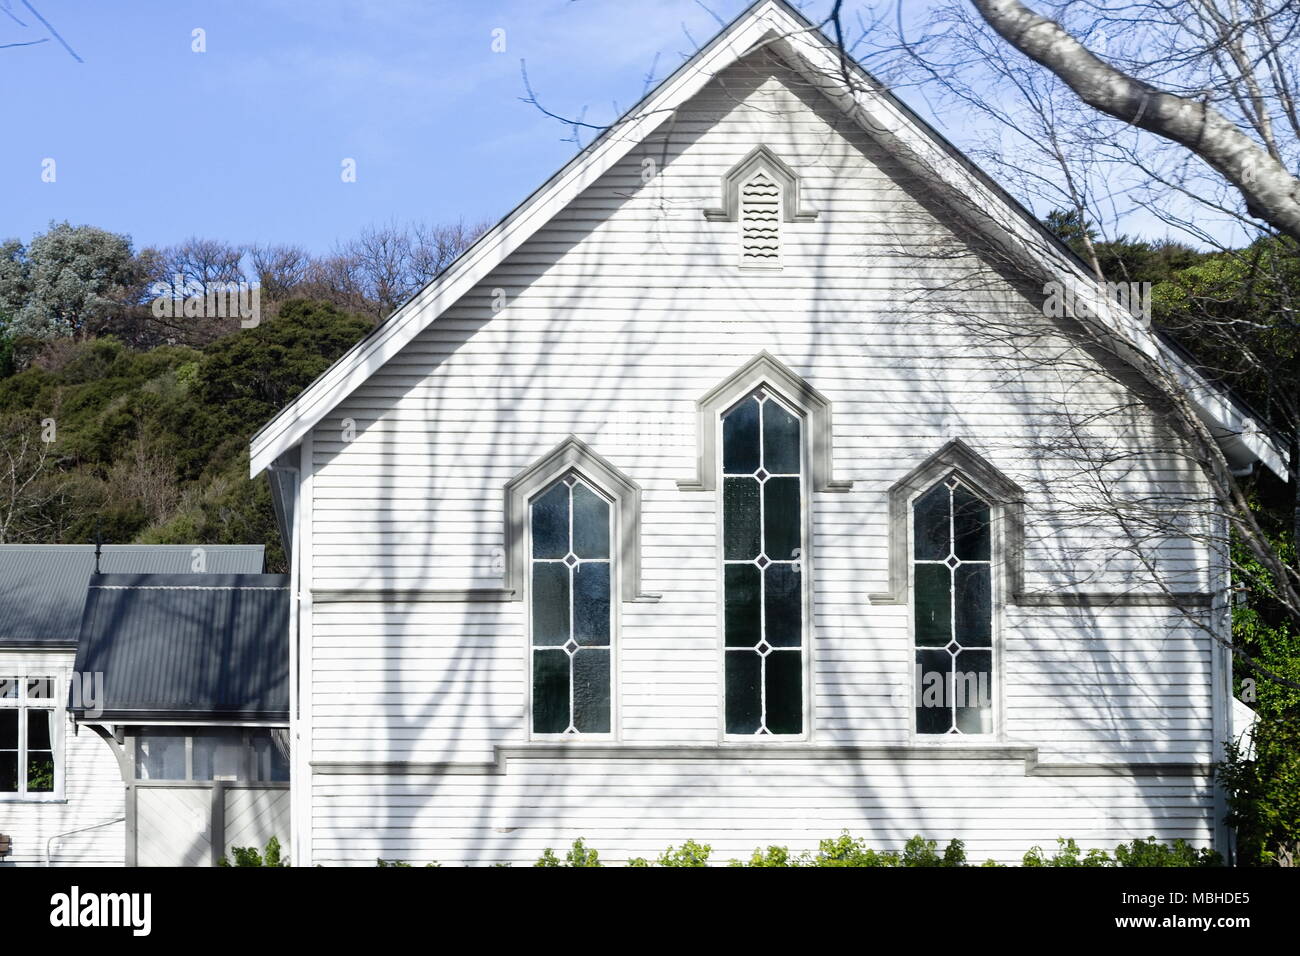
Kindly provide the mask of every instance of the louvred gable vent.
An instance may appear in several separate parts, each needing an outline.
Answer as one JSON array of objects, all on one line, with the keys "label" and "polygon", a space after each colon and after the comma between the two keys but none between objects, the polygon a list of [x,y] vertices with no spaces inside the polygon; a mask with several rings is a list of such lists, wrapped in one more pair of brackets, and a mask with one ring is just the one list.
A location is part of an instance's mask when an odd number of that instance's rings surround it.
[{"label": "louvred gable vent", "polygon": [[780,187],[764,170],[757,170],[740,188],[741,265],[780,266],[780,254],[781,192]]}]

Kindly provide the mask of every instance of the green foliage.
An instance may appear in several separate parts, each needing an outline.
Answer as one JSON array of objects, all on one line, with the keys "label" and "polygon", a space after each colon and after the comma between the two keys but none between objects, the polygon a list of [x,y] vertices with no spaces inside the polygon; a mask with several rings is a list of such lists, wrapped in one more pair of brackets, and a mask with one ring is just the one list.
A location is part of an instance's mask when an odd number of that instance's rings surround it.
[{"label": "green foliage", "polygon": [[900,855],[892,852],[880,852],[867,847],[864,840],[852,837],[846,829],[838,837],[821,840],[818,851],[806,865],[822,867],[879,867],[898,866],[900,862]]},{"label": "green foliage", "polygon": [[1207,848],[1195,849],[1181,839],[1176,839],[1172,845],[1160,844],[1151,837],[1146,840],[1136,839],[1129,845],[1119,844],[1114,851],[1115,865],[1121,867],[1215,867],[1224,865],[1220,853]]},{"label": "green foliage", "polygon": [[534,866],[539,867],[602,867],[597,851],[587,849],[582,838],[578,838],[574,842],[571,849],[567,852],[563,861],[559,860],[551,848],[545,850]]},{"label": "green foliage", "polygon": [[1040,846],[1033,846],[1023,857],[1022,864],[1027,867],[1106,867],[1115,865],[1107,853],[1097,848],[1090,849],[1086,855],[1081,855],[1081,851],[1074,839],[1057,838],[1058,850],[1052,857],[1048,858]]},{"label": "green foliage", "polygon": [[218,867],[273,867],[278,868],[287,867],[288,863],[282,859],[282,849],[278,838],[273,836],[267,843],[264,856],[254,847],[232,847],[231,852],[234,857],[234,864],[224,855],[218,860]]},{"label": "green foliage", "polygon": [[[411,868],[414,864],[399,860],[387,860],[380,858],[376,858],[376,867],[381,868],[391,867],[400,868]],[[441,868],[441,864],[435,861],[424,864],[424,868]]]},{"label": "green foliage", "polygon": [[[853,837],[846,829],[838,836],[820,841],[817,852],[792,855],[788,848],[774,845],[755,849],[747,861],[732,859],[727,866],[735,867],[968,867],[964,842],[953,838],[941,853],[936,842],[917,835],[907,840],[901,851],[879,851],[869,848],[863,839]],[[1024,855],[1023,865],[1034,867],[1156,867],[1221,866],[1223,861],[1218,853],[1208,849],[1195,849],[1180,839],[1170,845],[1160,844],[1151,838],[1117,846],[1113,856],[1098,848],[1082,851],[1073,839],[1058,838],[1058,851],[1049,858],[1037,845]],[[643,856],[627,860],[628,867],[706,867],[713,849],[690,838],[678,847],[669,846],[653,863]],[[534,865],[540,867],[600,866],[597,853],[578,839],[562,861],[549,847]],[[989,858],[980,867],[999,867],[1003,865]]]},{"label": "green foliage", "polygon": [[1104,851],[1094,847],[1084,855],[1074,840],[1058,838],[1058,851],[1051,857],[1046,857],[1041,847],[1035,846],[1024,855],[1023,865],[1033,867],[1214,867],[1224,865],[1220,853],[1207,848],[1195,849],[1179,838],[1172,844],[1161,844],[1151,837],[1145,840],[1136,838],[1131,844],[1119,844],[1114,851],[1113,858]]},{"label": "green foliage", "polygon": [[678,850],[670,846],[661,854],[658,860],[659,865],[667,867],[703,867],[708,865],[708,860],[711,853],[711,846],[700,844],[689,838]]},{"label": "green foliage", "polygon": [[10,431],[35,429],[44,417],[58,423],[49,478],[64,492],[54,498],[61,513],[33,523],[39,530],[23,540],[48,544],[93,541],[97,525],[106,542],[225,544],[265,542],[267,572],[286,568],[265,478],[249,479],[247,449],[250,436],[371,327],[369,321],[318,303],[294,301],[255,328],[233,333],[199,350],[169,345],[135,353],[111,337],[49,345],[29,367],[0,381],[0,443]]},{"label": "green foliage", "polygon": [[35,237],[27,248],[14,239],[0,244],[0,312],[8,317],[8,332],[13,335],[28,335],[43,339],[74,335],[96,329],[137,294],[141,279],[129,237],[92,227],[51,222],[48,231]]},{"label": "green foliage", "polygon": [[1100,240],[1094,224],[1081,216],[1077,210],[1058,209],[1050,212],[1042,223],[1083,259],[1087,260],[1087,238],[1105,279],[1114,282],[1143,282],[1160,283],[1211,257],[1210,253],[1200,252],[1185,244],[1170,240],[1149,241],[1127,236],[1120,236],[1112,240]]},{"label": "green foliage", "polygon": [[1258,718],[1247,748],[1230,742],[1225,760],[1217,767],[1218,778],[1228,794],[1229,811],[1226,821],[1236,829],[1239,863],[1246,865],[1296,865],[1300,860],[1300,719],[1290,715],[1280,716],[1262,713]]},{"label": "green foliage", "polygon": [[798,859],[792,861],[788,848],[776,846],[769,846],[764,850],[756,848],[747,863],[736,860],[732,860],[729,865],[735,867],[790,867],[799,865]]}]

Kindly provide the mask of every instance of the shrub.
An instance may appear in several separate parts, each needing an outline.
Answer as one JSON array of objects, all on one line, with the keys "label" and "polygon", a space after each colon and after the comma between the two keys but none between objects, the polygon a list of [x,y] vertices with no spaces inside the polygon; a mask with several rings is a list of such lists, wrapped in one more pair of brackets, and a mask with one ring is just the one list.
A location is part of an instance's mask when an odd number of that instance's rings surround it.
[{"label": "shrub", "polygon": [[282,849],[278,838],[273,836],[267,843],[264,856],[254,847],[231,847],[235,862],[232,864],[224,854],[217,863],[219,867],[287,867],[288,863],[282,860]]},{"label": "shrub", "polygon": [[587,849],[582,838],[578,838],[574,842],[572,847],[566,854],[564,861],[558,859],[551,848],[546,848],[542,855],[533,866],[539,867],[600,867],[604,865],[599,862],[599,855],[597,851]]},{"label": "shrub", "polygon": [[689,838],[677,851],[670,845],[658,859],[659,864],[666,867],[706,867],[711,851],[711,846],[699,844]]}]

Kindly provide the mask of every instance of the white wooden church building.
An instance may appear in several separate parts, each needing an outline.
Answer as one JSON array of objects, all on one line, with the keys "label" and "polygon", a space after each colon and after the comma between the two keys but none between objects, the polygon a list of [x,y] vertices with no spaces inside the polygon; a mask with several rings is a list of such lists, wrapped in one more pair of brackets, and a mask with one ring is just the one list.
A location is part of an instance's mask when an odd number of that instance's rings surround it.
[{"label": "white wooden church building", "polygon": [[[530,862],[581,837],[612,862],[697,838],[722,861],[774,843],[802,851],[846,828],[884,850],[915,835],[966,840],[971,858],[1016,862],[1028,847],[1064,837],[1107,848],[1139,836],[1226,847],[1211,767],[1231,731],[1231,667],[1222,645],[1227,574],[1203,534],[1099,556],[1123,531],[1069,520],[1072,494],[1092,493],[1075,457],[1050,451],[1063,417],[1129,467],[1116,484],[1202,499],[1201,479],[1122,369],[1053,360],[1041,291],[1051,282],[1092,307],[1121,349],[1136,348],[1188,382],[1196,377],[1141,319],[1121,310],[1035,219],[855,65],[842,72],[833,46],[785,2],[764,0],[749,9],[331,368],[252,440],[252,473],[267,471],[292,529],[292,811],[294,864]],[[1229,397],[1198,386],[1194,397],[1233,465],[1286,470],[1277,450]]]}]

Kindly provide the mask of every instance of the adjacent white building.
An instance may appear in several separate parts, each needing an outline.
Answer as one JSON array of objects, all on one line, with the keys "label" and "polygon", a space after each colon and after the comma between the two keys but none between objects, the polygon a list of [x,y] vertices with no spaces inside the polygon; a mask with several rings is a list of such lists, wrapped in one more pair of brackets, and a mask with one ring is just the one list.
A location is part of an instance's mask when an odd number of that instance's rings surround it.
[{"label": "adjacent white building", "polygon": [[[1111,303],[1069,253],[940,137],[853,66],[846,87],[835,50],[786,3],[764,0],[746,12],[320,378],[252,440],[252,473],[270,469],[294,554],[291,664],[294,864],[371,864],[377,857],[453,863],[528,862],[581,836],[607,859],[652,855],[689,837],[710,843],[722,861],[772,843],[803,850],[846,828],[884,849],[915,835],[966,840],[971,857],[1016,862],[1028,847],[1067,837],[1098,847],[1145,836],[1227,847],[1210,768],[1230,733],[1231,668],[1223,647],[1225,574],[1211,547],[1215,520],[1133,546],[1104,513],[1079,523],[1093,479],[1138,495],[1203,498],[1201,480],[1130,376],[1108,359],[1052,361],[1060,341],[1043,320],[1047,282],[1090,305],[1120,350],[1138,349],[1190,382],[1196,377],[1142,321]],[[1285,469],[1278,451],[1230,400],[1207,387],[1195,394],[1234,465]],[[1084,471],[1067,437],[1108,449],[1106,468]]]},{"label": "adjacent white building", "polygon": [[[115,680],[105,684],[101,665],[80,673],[75,666],[89,587],[97,572],[125,575],[169,574],[176,575],[255,573],[262,571],[263,545],[109,545],[97,555],[95,545],[0,545],[0,835],[9,838],[9,852],[0,857],[0,865],[122,865],[128,857],[127,782],[113,749],[89,726],[73,723],[72,712],[87,713],[107,734],[121,736],[120,719],[99,721],[108,694],[116,693]],[[170,673],[156,658],[136,662],[166,684]],[[175,623],[157,619],[154,630],[159,639],[166,639]],[[118,622],[104,621],[104,631],[110,635]],[[267,634],[268,644],[283,640],[279,634]]]}]

